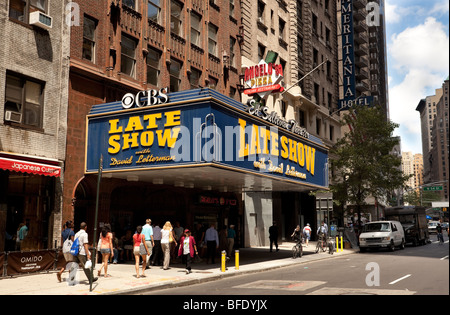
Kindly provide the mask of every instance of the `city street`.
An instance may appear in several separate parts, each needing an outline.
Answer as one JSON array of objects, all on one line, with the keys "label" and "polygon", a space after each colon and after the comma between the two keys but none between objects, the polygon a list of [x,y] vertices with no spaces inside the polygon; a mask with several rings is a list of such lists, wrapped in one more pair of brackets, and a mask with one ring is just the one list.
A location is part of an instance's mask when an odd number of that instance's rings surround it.
[{"label": "city street", "polygon": [[[408,246],[403,250],[397,250],[393,252],[383,251],[372,251],[341,257],[336,259],[311,262],[263,272],[224,279],[186,287],[149,292],[150,295],[216,295],[227,296],[254,295],[356,295],[449,295],[449,244],[447,236],[445,244],[437,244],[434,234],[432,244],[416,247]],[[377,283],[376,267],[379,271],[379,283]]]}]

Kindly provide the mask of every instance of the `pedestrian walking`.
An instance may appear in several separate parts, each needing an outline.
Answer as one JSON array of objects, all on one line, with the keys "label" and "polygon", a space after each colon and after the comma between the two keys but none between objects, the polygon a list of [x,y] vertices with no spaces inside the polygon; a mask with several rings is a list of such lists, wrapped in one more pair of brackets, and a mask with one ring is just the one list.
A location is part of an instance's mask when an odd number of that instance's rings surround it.
[{"label": "pedestrian walking", "polygon": [[152,253],[152,265],[161,265],[162,250],[161,245],[161,229],[160,225],[162,224],[158,224],[153,227],[153,233],[154,247]]},{"label": "pedestrian walking", "polygon": [[270,250],[270,252],[272,252],[273,246],[274,243],[276,248],[277,253],[279,251],[278,246],[278,230],[277,223],[274,221],[272,226],[269,229]]},{"label": "pedestrian walking", "polygon": [[228,250],[228,256],[231,257],[233,253],[234,246],[236,234],[236,232],[234,229],[235,226],[234,225],[230,225],[228,230],[227,233],[227,239],[228,247],[227,252]]},{"label": "pedestrian walking", "polygon": [[211,224],[210,226],[211,227],[206,230],[205,235],[205,240],[207,247],[206,263],[210,262],[209,261],[209,258],[211,258],[211,263],[215,265],[215,257],[216,251],[219,247],[219,238],[217,230],[215,228],[215,224]]},{"label": "pedestrian walking", "polygon": [[[69,239],[72,243],[74,240],[74,236],[75,234],[73,230],[73,225],[72,221],[68,221],[64,224],[65,228],[62,232],[61,236],[61,241],[62,247],[64,247],[64,243]],[[64,249],[63,253],[66,263],[68,264],[73,262],[73,255],[72,255],[68,252],[64,253]],[[65,266],[61,268],[61,270],[56,274],[59,282],[62,282],[62,277],[61,279],[62,274],[65,270]]]},{"label": "pedestrian walking", "polygon": [[78,255],[74,257],[75,262],[81,264],[84,272],[90,283],[98,280],[98,278],[93,276],[90,270],[85,268],[86,263],[91,260],[91,254],[89,250],[89,245],[87,229],[87,225],[84,221],[80,225],[80,230],[74,235],[74,240],[78,239],[79,243],[79,251]]},{"label": "pedestrian walking", "polygon": [[192,273],[191,268],[191,264],[195,254],[198,254],[195,240],[193,236],[191,236],[191,233],[189,229],[184,230],[184,237],[183,235],[180,239],[180,245],[179,247],[178,256],[181,256],[183,261],[185,262],[186,268],[186,274]]},{"label": "pedestrian walking", "polygon": [[138,226],[137,225],[136,232],[133,236],[133,242],[134,246],[133,249],[133,253],[135,257],[136,278],[140,278],[139,272],[139,268],[140,258],[142,258],[142,277],[145,277],[145,273],[147,257],[149,250],[145,241],[145,237],[142,233],[142,226]]},{"label": "pedestrian walking", "polygon": [[442,227],[440,223],[438,223],[436,229],[437,234],[437,238],[439,242],[439,244],[443,244],[444,242],[443,234],[442,231]]},{"label": "pedestrian walking", "polygon": [[310,238],[311,238],[311,228],[309,223],[306,223],[308,224],[304,227],[303,232],[303,234],[305,239],[306,245],[306,247],[308,247]]},{"label": "pedestrian walking", "polygon": [[151,225],[152,222],[151,219],[146,219],[146,223],[142,228],[142,234],[143,234],[145,238],[145,242],[149,251],[146,258],[147,268],[150,268],[150,257],[151,257],[154,245],[153,232],[153,228]]},{"label": "pedestrian walking", "polygon": [[164,225],[162,230],[161,231],[161,245],[164,257],[163,264],[163,269],[165,270],[169,269],[170,259],[171,242],[172,243],[174,243],[176,247],[177,244],[171,223],[168,220]]},{"label": "pedestrian walking", "polygon": [[101,270],[104,269],[104,277],[110,277],[107,272],[108,268],[108,263],[111,256],[113,257],[114,255],[113,240],[113,235],[111,231],[111,228],[109,224],[104,224],[104,225],[101,232],[100,239],[100,247],[99,249],[102,256],[102,264],[100,268],[97,273],[98,277],[99,276],[101,275]]}]

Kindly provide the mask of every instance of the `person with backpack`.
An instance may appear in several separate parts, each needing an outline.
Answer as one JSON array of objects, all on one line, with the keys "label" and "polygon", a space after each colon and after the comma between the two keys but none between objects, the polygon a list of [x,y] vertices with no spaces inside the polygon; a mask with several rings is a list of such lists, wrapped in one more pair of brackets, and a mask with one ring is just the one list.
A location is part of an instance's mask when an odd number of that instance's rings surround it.
[{"label": "person with backpack", "polygon": [[[67,264],[72,263],[73,261],[73,255],[70,254],[69,250],[66,249],[65,243],[67,244],[71,244],[74,240],[74,236],[73,225],[72,221],[67,221],[65,224],[65,228],[62,232],[62,236],[61,240],[63,248],[63,252],[64,258]],[[65,267],[62,267],[60,271],[56,274],[59,282],[62,282],[62,277],[61,279],[62,274],[65,270]],[[69,241],[66,243],[67,239]]]},{"label": "person with backpack", "polygon": [[85,268],[86,262],[91,260],[91,254],[89,250],[88,237],[87,229],[87,225],[84,221],[80,225],[80,230],[75,234],[74,239],[74,244],[76,246],[78,242],[78,253],[76,253],[76,250],[71,252],[74,257],[75,262],[81,263],[84,272],[90,283],[98,280],[98,278],[93,276],[90,270]]}]

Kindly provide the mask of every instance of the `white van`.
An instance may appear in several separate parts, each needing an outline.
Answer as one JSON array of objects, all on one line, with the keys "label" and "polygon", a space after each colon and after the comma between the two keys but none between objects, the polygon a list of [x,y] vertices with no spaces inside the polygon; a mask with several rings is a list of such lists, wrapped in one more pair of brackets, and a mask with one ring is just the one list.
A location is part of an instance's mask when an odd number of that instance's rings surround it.
[{"label": "white van", "polygon": [[393,252],[396,246],[400,247],[400,249],[404,249],[405,245],[405,237],[403,228],[400,222],[396,221],[374,221],[366,224],[359,238],[360,244],[360,251],[363,252],[369,248],[387,248]]}]

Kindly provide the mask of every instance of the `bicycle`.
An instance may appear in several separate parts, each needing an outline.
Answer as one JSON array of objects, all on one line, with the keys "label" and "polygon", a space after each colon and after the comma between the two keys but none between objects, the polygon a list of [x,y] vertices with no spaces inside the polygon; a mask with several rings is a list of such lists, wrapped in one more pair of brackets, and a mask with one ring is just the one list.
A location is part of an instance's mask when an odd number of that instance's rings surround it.
[{"label": "bicycle", "polygon": [[319,234],[319,239],[316,246],[315,253],[318,253],[321,248],[323,252],[327,251],[328,247],[328,243],[326,238],[324,234],[322,233]]},{"label": "bicycle", "polygon": [[294,245],[292,249],[293,259],[296,259],[297,257],[301,258],[303,253],[303,252],[302,239],[298,240],[296,245]]}]

